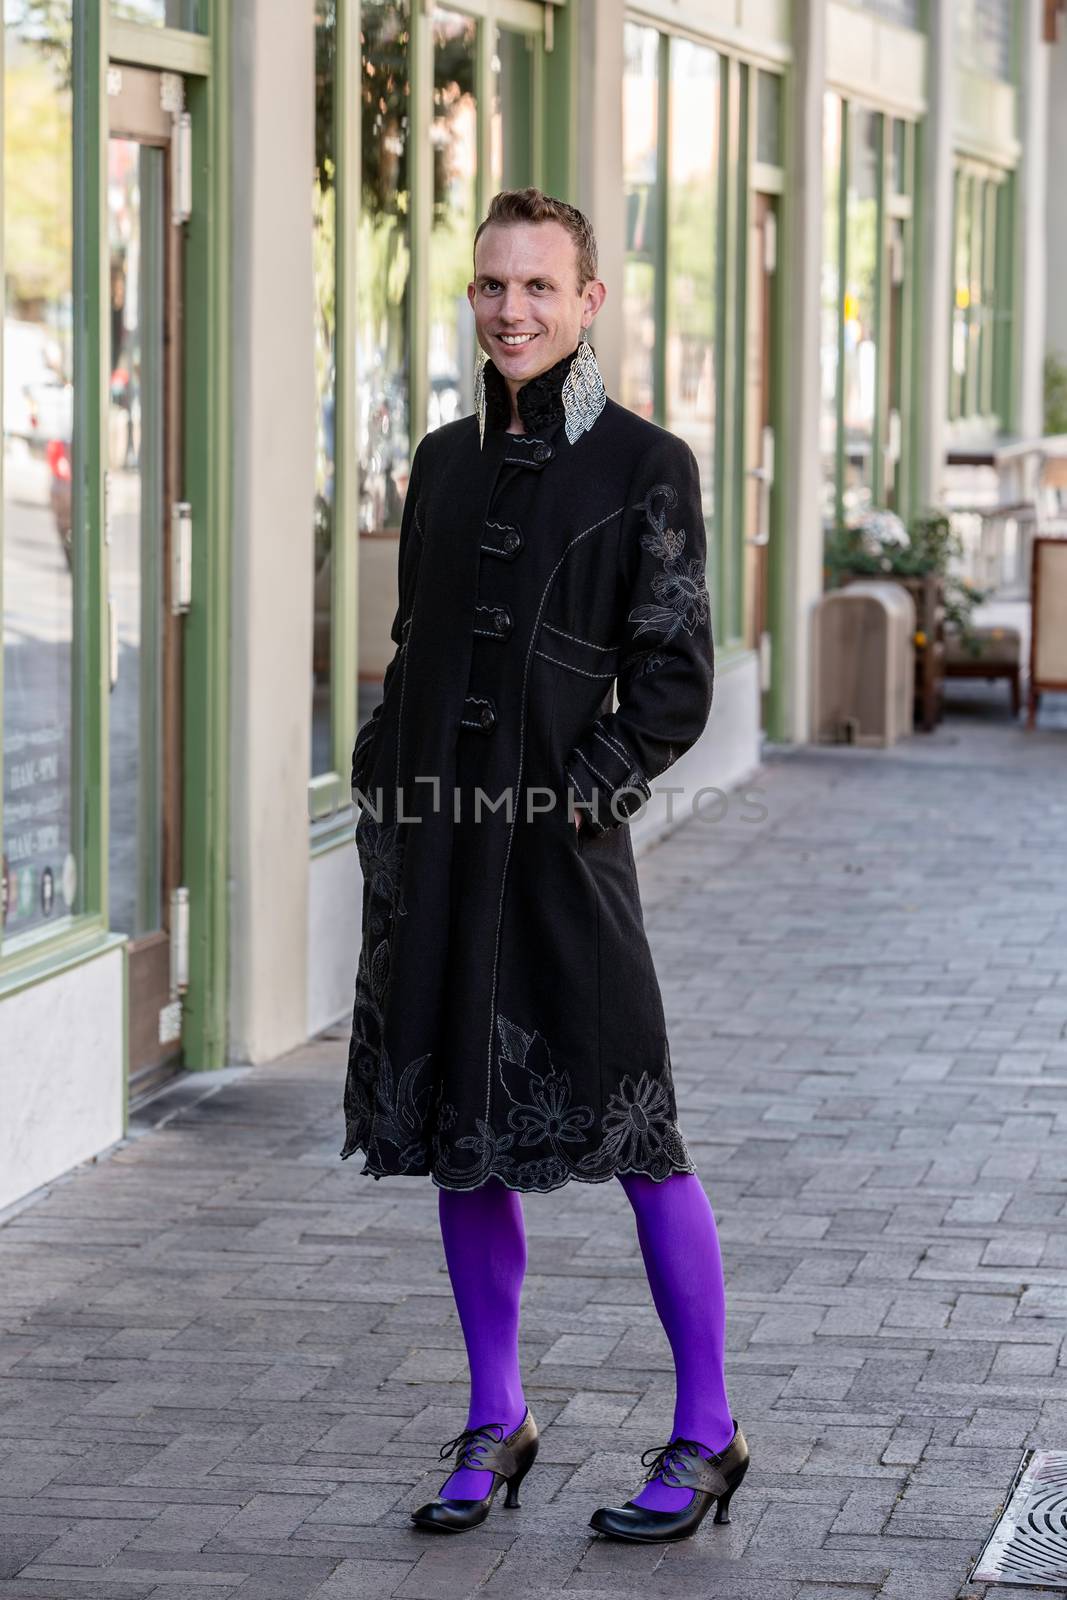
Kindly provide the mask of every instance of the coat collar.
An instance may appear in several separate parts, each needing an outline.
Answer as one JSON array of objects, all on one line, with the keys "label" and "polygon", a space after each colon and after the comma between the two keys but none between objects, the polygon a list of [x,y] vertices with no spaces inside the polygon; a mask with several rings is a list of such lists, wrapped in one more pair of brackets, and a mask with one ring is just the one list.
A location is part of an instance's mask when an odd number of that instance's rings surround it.
[{"label": "coat collar", "polygon": [[[577,347],[554,365],[523,384],[517,393],[517,407],[527,433],[537,433],[564,421],[565,413],[562,395],[563,386],[577,351]],[[492,360],[488,358],[484,367],[486,414],[486,429],[506,431],[511,419],[511,404],[506,382]]]}]

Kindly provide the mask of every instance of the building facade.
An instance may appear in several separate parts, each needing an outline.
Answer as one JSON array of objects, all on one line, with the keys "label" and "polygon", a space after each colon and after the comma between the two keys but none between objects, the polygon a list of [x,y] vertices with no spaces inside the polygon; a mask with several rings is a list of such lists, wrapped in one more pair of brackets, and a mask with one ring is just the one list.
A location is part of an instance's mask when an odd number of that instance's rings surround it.
[{"label": "building facade", "polygon": [[[177,1070],[265,1060],[349,1013],[362,901],[347,774],[355,730],[374,706],[392,647],[398,529],[411,456],[423,433],[471,410],[475,341],[466,295],[472,234],[494,191],[531,182],[577,203],[594,221],[609,295],[591,333],[610,393],[688,440],[701,466],[717,659],[715,707],[705,737],[673,768],[672,781],[730,792],[757,769],[762,738],[807,740],[810,610],[822,591],[825,528],[873,506],[909,514],[939,499],[948,462],[1001,437],[1039,432],[1046,335],[1045,247],[1063,221],[1049,204],[1050,72],[1062,81],[1064,48],[1045,0],[453,0],[6,0],[3,69],[3,517],[0,525],[3,919],[0,935],[0,1207],[121,1138],[131,1102]],[[639,848],[671,825],[660,794],[632,827]]]}]

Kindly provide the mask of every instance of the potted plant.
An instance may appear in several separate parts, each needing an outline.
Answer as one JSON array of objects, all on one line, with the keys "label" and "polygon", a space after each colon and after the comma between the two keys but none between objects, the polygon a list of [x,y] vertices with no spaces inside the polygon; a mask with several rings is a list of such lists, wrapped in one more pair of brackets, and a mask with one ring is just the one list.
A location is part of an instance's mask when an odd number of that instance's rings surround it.
[{"label": "potted plant", "polygon": [[828,587],[836,588],[857,578],[884,578],[901,583],[912,595],[916,608],[916,714],[920,727],[930,732],[940,717],[944,651],[943,631],[947,628],[974,654],[980,654],[984,643],[972,626],[973,611],[992,591],[982,590],[949,570],[953,559],[962,555],[962,543],[945,512],[932,509],[913,518],[907,527],[896,513],[875,508],[854,521],[836,525],[826,539],[824,571]]},{"label": "potted plant", "polygon": [[[962,543],[945,512],[932,509],[913,518],[907,528],[896,512],[874,509],[853,522],[836,525],[826,540],[824,572],[831,589],[852,577],[921,578],[931,573],[938,579],[944,624],[959,634],[963,646],[977,656],[982,650],[982,640],[973,630],[973,611],[994,592],[982,589],[949,571],[952,560],[962,555]],[[921,628],[915,638],[917,647],[927,643]]]}]

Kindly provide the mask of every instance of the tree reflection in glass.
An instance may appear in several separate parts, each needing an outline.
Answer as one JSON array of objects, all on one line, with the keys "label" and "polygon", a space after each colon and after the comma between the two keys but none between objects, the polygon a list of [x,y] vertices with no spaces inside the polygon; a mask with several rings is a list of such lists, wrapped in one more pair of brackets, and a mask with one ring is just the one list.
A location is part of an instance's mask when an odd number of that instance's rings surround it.
[{"label": "tree reflection in glass", "polygon": [[315,150],[312,194],[314,326],[314,369],[316,409],[314,525],[314,607],[311,768],[312,776],[332,769],[331,710],[335,488],[337,235],[336,230],[337,160],[335,119],[337,30],[336,0],[315,0]]},{"label": "tree reflection in glass", "polygon": [[76,758],[74,700],[80,675],[72,669],[81,643],[75,632],[74,583],[78,512],[74,395],[72,44],[71,4],[53,3],[45,10],[25,0],[7,0],[5,7],[4,148],[5,316],[4,320],[3,761],[3,941],[42,929],[80,906],[78,898],[80,855],[75,824]]},{"label": "tree reflection in glass", "polygon": [[361,532],[398,531],[408,471],[410,440],[407,318],[410,271],[409,80],[410,25],[406,0],[363,0],[361,11],[361,189],[356,278],[360,450],[359,525]]},{"label": "tree reflection in glass", "polygon": [[433,112],[430,133],[433,150],[433,198],[429,280],[430,297],[428,431],[474,410],[473,375],[476,347],[474,324],[465,289],[473,273],[471,246],[476,224],[477,147],[476,57],[478,24],[474,18],[436,8],[432,16],[434,73]]}]

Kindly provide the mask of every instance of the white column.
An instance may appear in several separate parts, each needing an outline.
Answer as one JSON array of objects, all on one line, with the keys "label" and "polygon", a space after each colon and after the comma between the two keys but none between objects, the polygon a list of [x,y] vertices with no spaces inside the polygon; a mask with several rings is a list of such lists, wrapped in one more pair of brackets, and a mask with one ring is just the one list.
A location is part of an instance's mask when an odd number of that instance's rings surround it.
[{"label": "white column", "polygon": [[918,178],[919,245],[915,280],[920,355],[915,364],[914,400],[916,416],[911,438],[916,460],[917,509],[937,503],[941,497],[945,462],[945,431],[951,343],[951,314],[954,141],[955,29],[954,0],[928,0],[928,32],[927,111],[920,128],[921,163]]},{"label": "white column", "polygon": [[315,396],[313,362],[311,191],[314,155],[314,21],[311,0],[231,0],[233,128],[233,358],[234,457],[231,750],[230,1059],[260,1061],[305,1039],[309,856],[307,788],[310,767]]},{"label": "white column", "polygon": [[810,717],[810,629],[812,608],[822,592],[823,536],[820,509],[821,469],[819,438],[820,396],[820,329],[823,199],[822,128],[826,46],[826,0],[811,0],[794,8],[794,64],[786,140],[786,225],[782,266],[789,276],[789,295],[782,335],[781,364],[784,387],[785,436],[780,454],[778,485],[785,512],[773,580],[784,598],[780,635],[774,639],[775,669],[784,687],[782,737],[799,743],[808,741]]},{"label": "white column", "polygon": [[[1043,0],[1021,0],[1020,129],[1022,152],[1018,173],[1019,195],[1019,263],[1016,302],[1019,357],[1015,431],[1024,438],[1038,438],[1043,432],[1043,371],[1046,329],[1046,218],[1049,50],[1043,42]],[[1064,188],[1060,179],[1057,192],[1057,204]]]}]

